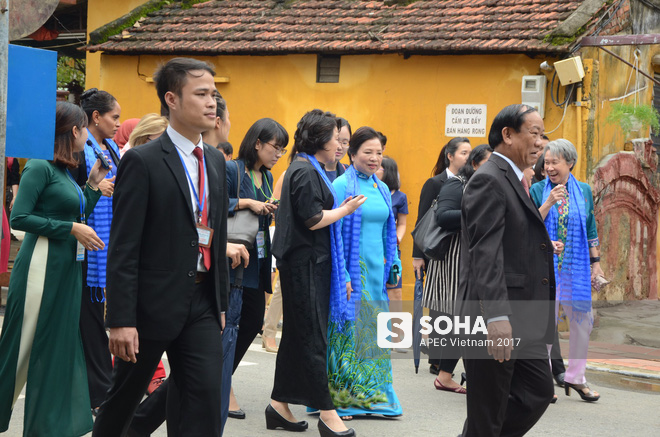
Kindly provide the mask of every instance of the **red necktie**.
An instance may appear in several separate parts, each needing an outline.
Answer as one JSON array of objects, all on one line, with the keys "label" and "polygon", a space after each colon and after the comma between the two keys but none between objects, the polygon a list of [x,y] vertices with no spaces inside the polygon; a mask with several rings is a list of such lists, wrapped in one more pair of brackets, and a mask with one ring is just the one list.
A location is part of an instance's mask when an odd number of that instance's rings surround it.
[{"label": "red necktie", "polygon": [[526,193],[527,193],[528,197],[530,196],[529,190],[529,186],[526,177],[523,175],[521,182],[524,188]]},{"label": "red necktie", "polygon": [[[198,187],[198,192],[200,196],[204,193],[205,183],[205,177],[203,161],[203,150],[199,147],[194,147],[193,153],[198,161],[198,178],[199,182]],[[200,253],[202,254],[203,262],[207,270],[210,270],[211,266],[211,255],[210,248],[199,246]],[[208,222],[207,207],[208,201],[201,200],[204,205],[201,215],[201,225],[207,226]]]}]

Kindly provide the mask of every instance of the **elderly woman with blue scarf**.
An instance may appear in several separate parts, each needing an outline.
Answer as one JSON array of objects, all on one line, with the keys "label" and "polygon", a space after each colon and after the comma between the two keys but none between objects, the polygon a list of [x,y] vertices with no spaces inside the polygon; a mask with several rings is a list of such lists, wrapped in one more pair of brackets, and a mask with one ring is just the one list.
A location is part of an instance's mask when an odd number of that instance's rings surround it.
[{"label": "elderly woman with blue scarf", "polygon": [[593,197],[591,187],[587,184],[576,180],[571,171],[577,160],[577,151],[572,143],[563,138],[546,144],[544,152],[546,179],[532,186],[529,193],[545,221],[551,241],[564,243],[563,252],[554,255],[556,283],[556,305],[561,304],[570,323],[569,358],[569,365],[564,378],[566,395],[569,395],[572,387],[584,401],[597,401],[600,395],[588,387],[585,375],[589,338],[593,325],[591,298],[591,279],[604,274],[600,266],[598,235],[595,222]]},{"label": "elderly woman with blue scarf", "polygon": [[346,420],[358,414],[381,414],[387,416],[397,416],[402,414],[402,408],[392,386],[392,371],[389,350],[379,348],[375,339],[378,313],[389,311],[386,283],[397,284],[401,265],[397,250],[397,240],[395,219],[391,207],[391,194],[389,188],[374,175],[382,164],[382,145],[379,134],[371,127],[361,127],[351,137],[348,153],[352,163],[345,173],[334,181],[333,185],[340,199],[346,199],[363,194],[368,200],[353,214],[343,219],[342,232],[345,259],[352,290],[348,304],[341,303],[331,306],[331,317],[328,336],[328,369],[330,389],[339,414]]},{"label": "elderly woman with blue scarf", "polygon": [[350,284],[346,281],[344,255],[339,221],[356,210],[365,200],[364,196],[356,196],[341,202],[321,165],[334,162],[336,153],[341,150],[337,120],[335,115],[316,109],[306,113],[297,125],[294,147],[296,155],[285,173],[272,248],[280,274],[283,305],[283,330],[276,363],[275,377],[271,400],[265,412],[267,430],[280,428],[290,431],[304,431],[309,427],[306,421],[296,421],[288,404],[306,405],[320,410],[318,429],[321,437],[356,436],[354,429],[347,429],[335,410],[329,388],[326,362],[328,317],[330,312],[336,314],[347,308]]}]

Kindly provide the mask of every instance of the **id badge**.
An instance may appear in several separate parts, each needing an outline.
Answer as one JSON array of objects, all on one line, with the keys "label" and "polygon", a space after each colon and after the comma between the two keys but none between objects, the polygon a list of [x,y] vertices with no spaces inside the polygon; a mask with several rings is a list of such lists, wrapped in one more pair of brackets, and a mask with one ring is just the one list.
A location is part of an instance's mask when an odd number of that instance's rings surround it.
[{"label": "id badge", "polygon": [[198,237],[199,246],[207,248],[211,246],[211,243],[214,231],[210,228],[201,224],[197,224],[196,227],[197,227]]},{"label": "id badge", "polygon": [[77,240],[76,257],[76,261],[84,261],[85,257],[85,249],[83,245],[78,241]]},{"label": "id badge", "polygon": [[256,238],[257,247],[258,259],[262,259],[266,257],[265,236],[265,235],[264,231],[258,231]]}]

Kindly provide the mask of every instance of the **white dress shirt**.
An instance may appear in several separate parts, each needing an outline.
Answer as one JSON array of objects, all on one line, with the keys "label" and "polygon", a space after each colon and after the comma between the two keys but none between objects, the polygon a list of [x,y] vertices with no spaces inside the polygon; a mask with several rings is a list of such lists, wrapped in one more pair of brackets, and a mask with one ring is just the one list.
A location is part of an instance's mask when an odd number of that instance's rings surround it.
[{"label": "white dress shirt", "polygon": [[[195,219],[197,219],[197,214],[199,210],[198,201],[199,197],[194,194],[198,191],[199,182],[198,165],[198,161],[192,151],[197,147],[203,149],[203,143],[201,135],[196,145],[177,132],[170,126],[168,126],[166,132],[174,144],[181,159],[184,164],[190,178],[187,177],[190,193],[192,209],[195,213]],[[205,175],[205,200],[207,212],[210,212],[210,207],[208,195],[209,189],[207,173]],[[198,257],[197,270],[203,272],[207,271],[202,261],[201,252]]]}]

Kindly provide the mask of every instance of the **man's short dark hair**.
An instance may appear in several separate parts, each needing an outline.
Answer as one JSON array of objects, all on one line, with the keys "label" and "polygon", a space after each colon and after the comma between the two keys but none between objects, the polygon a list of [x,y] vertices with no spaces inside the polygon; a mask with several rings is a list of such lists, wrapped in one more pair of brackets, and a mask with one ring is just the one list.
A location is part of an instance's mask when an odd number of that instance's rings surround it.
[{"label": "man's short dark hair", "polygon": [[538,111],[534,108],[521,104],[513,104],[504,108],[497,114],[492,123],[488,137],[488,144],[495,150],[503,141],[502,130],[506,127],[513,128],[516,132],[520,132],[520,128],[525,120],[525,116],[529,114]]},{"label": "man's short dark hair", "polygon": [[233,153],[233,146],[228,142],[222,142],[217,145],[217,149],[221,151],[226,155],[231,156]]},{"label": "man's short dark hair", "polygon": [[206,62],[190,58],[174,58],[161,67],[155,72],[154,77],[158,97],[161,103],[161,113],[166,107],[169,115],[169,108],[165,100],[165,95],[169,90],[181,98],[181,92],[191,71],[206,71],[215,77],[215,71],[213,67]]}]

